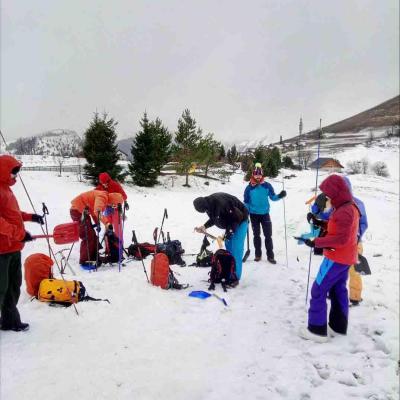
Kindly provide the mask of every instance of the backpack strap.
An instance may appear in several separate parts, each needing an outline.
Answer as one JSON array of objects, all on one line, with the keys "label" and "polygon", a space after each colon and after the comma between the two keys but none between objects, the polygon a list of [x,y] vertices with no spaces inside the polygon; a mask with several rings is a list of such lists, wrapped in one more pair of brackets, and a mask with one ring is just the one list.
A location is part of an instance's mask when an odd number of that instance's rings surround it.
[{"label": "backpack strap", "polygon": [[110,305],[110,301],[107,299],[100,299],[94,298],[90,296],[87,295],[83,297],[80,301],[104,301],[109,303]]}]

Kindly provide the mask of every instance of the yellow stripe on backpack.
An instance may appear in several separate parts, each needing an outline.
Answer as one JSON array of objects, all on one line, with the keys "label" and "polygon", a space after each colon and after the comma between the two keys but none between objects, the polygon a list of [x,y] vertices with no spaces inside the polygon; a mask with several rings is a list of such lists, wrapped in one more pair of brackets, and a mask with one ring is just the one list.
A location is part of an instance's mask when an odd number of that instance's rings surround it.
[{"label": "yellow stripe on backpack", "polygon": [[71,303],[69,304],[77,303],[84,295],[85,291],[83,288],[83,292],[81,295],[81,283],[78,281],[68,281],[57,279],[43,279],[40,284],[38,294],[38,300],[45,302],[52,302]]}]

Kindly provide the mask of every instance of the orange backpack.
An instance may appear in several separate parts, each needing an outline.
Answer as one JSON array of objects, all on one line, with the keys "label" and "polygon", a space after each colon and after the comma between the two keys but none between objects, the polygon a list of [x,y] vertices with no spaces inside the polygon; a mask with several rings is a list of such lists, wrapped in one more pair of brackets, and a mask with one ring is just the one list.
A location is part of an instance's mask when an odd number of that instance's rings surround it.
[{"label": "orange backpack", "polygon": [[24,263],[25,278],[26,284],[26,289],[29,295],[36,297],[38,296],[39,287],[42,280],[52,278],[52,270],[53,260],[45,254],[36,253],[27,257]]},{"label": "orange backpack", "polygon": [[150,281],[154,286],[158,286],[164,289],[168,289],[172,288],[177,289],[186,289],[189,285],[185,284],[183,285],[178,282],[169,266],[169,260],[167,255],[163,253],[156,253],[153,258],[151,262],[151,272]]}]

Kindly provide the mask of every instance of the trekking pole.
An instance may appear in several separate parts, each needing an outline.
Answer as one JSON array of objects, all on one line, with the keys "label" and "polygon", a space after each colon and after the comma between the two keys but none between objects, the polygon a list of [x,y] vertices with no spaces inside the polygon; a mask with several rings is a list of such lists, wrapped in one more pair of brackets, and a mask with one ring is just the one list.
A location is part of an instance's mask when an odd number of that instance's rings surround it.
[{"label": "trekking pole", "polygon": [[88,262],[92,261],[90,260],[89,241],[88,234],[87,217],[91,218],[88,215],[88,210],[86,206],[85,209],[83,211],[81,219],[81,224],[85,225],[84,226],[85,236],[87,255],[87,260]]},{"label": "trekking pole", "polygon": [[[22,178],[21,173],[18,173],[19,178],[22,185],[32,208],[35,214],[37,214],[36,210],[31,198]],[[50,250],[53,258],[54,259],[61,276],[62,279],[65,283],[65,279],[61,273],[61,271],[60,266],[53,250],[50,244],[49,245]],[[0,129],[0,135],[4,143],[6,147],[7,145],[3,133],[2,133]],[[79,317],[79,313],[75,304],[76,303],[72,303],[74,310]],[[45,234],[45,231],[42,225],[40,225],[43,234]]]},{"label": "trekking pole", "polygon": [[[317,195],[318,185],[318,178],[319,168],[320,160],[319,162],[320,152],[320,146],[322,130],[322,119],[320,119],[320,126],[318,135],[318,139],[317,160],[316,176],[315,187],[315,196]],[[306,296],[305,303],[307,306],[308,300],[309,283],[310,275],[311,262],[312,256],[312,252],[313,250],[310,246],[309,259],[308,272],[307,283]]]},{"label": "trekking pole", "polygon": [[121,204],[118,204],[117,211],[118,209],[118,255],[119,259],[118,260],[118,264],[119,272],[121,272],[122,250],[123,244],[123,231],[121,222],[121,218],[124,212],[122,212],[122,208]]},{"label": "trekking pole", "polygon": [[162,222],[159,235],[156,243],[158,243],[160,239],[162,230],[163,228],[164,220],[169,218],[168,217],[167,209],[165,207],[164,212]]},{"label": "trekking pole", "polygon": [[96,245],[96,271],[97,271],[99,264],[99,247],[100,241],[99,237],[100,231],[100,210],[97,214],[96,235],[97,240]]},{"label": "trekking pole", "polygon": [[150,283],[148,276],[143,259],[140,247],[137,240],[136,235],[134,230],[132,230],[132,243],[133,241],[135,245],[137,245],[139,256],[142,262],[144,272],[146,276],[147,282]]},{"label": "trekking pole", "polygon": [[[44,202],[42,202],[42,208],[43,216],[45,223],[45,227],[46,235],[48,235],[48,228],[47,217],[46,217],[49,213],[48,209]],[[51,259],[51,256],[50,241],[48,237],[47,239],[48,246],[49,252],[49,256]]]},{"label": "trekking pole", "polygon": [[[286,261],[286,267],[288,267],[288,253],[287,234],[287,230],[286,217],[285,198],[283,198],[283,203],[284,219],[284,223],[285,241]],[[283,174],[282,175],[282,190],[285,190],[285,188]]]}]

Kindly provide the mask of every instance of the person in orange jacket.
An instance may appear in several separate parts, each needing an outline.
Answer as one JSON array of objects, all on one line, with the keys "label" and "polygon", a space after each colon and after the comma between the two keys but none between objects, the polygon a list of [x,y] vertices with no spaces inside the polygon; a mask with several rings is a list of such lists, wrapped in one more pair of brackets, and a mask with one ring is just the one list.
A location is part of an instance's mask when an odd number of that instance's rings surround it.
[{"label": "person in orange jacket", "polygon": [[0,158],[0,266],[0,297],[1,319],[1,330],[24,331],[29,330],[29,324],[21,322],[20,316],[17,306],[20,295],[20,288],[22,281],[21,252],[25,242],[33,240],[31,234],[25,230],[24,221],[30,221],[43,224],[43,217],[37,214],[32,214],[21,212],[17,201],[10,187],[16,183],[16,179],[22,165],[20,162],[10,155],[1,155]]},{"label": "person in orange jacket", "polygon": [[129,206],[127,202],[127,196],[125,192],[120,183],[112,179],[111,178],[108,173],[104,172],[103,172],[99,174],[98,178],[99,184],[97,185],[95,189],[105,191],[109,193],[118,193],[122,195],[124,202],[124,206],[126,210],[129,210]]},{"label": "person in orange jacket", "polygon": [[90,190],[79,195],[71,201],[71,206],[70,213],[72,220],[80,223],[79,228],[79,236],[81,240],[80,249],[80,264],[83,264],[88,261],[92,261],[96,260],[97,251],[96,247],[97,241],[97,236],[93,227],[91,217],[97,226],[96,230],[100,231],[100,224],[101,214],[106,208],[108,201],[108,194],[106,191]]}]

